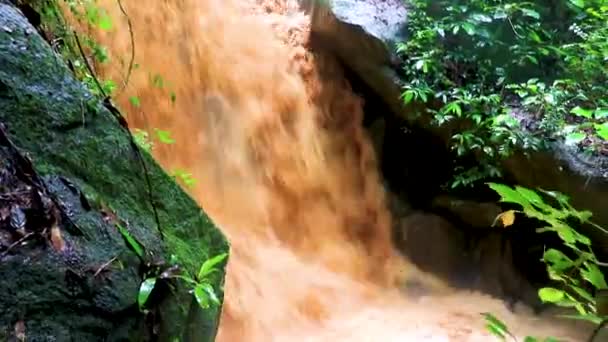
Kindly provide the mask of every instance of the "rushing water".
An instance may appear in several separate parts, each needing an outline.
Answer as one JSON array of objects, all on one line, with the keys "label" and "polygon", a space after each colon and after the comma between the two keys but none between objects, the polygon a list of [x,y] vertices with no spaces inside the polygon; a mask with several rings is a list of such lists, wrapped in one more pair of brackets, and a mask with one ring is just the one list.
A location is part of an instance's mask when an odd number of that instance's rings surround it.
[{"label": "rushing water", "polygon": [[[391,221],[371,144],[362,127],[362,99],[354,95],[336,62],[329,56],[308,51],[308,18],[298,10],[294,0],[161,0],[149,1],[121,0],[134,28],[136,62],[141,66],[130,75],[130,81],[117,100],[127,111],[131,126],[147,129],[158,128],[170,131],[176,143],[169,146],[158,145],[154,154],[165,169],[186,168],[199,182],[191,192],[231,241],[232,253],[227,272],[224,309],[217,341],[353,341],[489,341],[480,313],[490,311],[501,317],[518,333],[535,333],[539,335],[563,335],[567,333],[527,314],[513,315],[500,302],[480,294],[451,291],[444,283],[420,271],[395,251],[390,240]],[[104,77],[114,79],[120,87],[124,81],[131,53],[131,42],[127,21],[114,0],[100,1],[114,17],[114,31],[99,34],[100,41],[109,48],[114,61],[98,68]],[[417,299],[405,297],[398,286],[406,279],[419,280],[435,295]],[[167,87],[175,93],[176,102],[149,80],[153,74],[161,74]],[[136,108],[129,103],[129,96],[139,96],[142,105]]]}]

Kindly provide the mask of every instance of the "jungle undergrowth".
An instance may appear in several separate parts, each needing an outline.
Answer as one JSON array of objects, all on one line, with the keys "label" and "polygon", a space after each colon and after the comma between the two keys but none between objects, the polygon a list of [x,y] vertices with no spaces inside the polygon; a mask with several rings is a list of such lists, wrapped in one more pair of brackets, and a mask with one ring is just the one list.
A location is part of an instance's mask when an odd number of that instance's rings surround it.
[{"label": "jungle undergrowth", "polygon": [[[520,210],[507,210],[496,219],[502,222],[503,227],[512,226],[518,213],[537,220],[546,226],[536,229],[537,233],[544,234],[548,233],[555,234],[560,238],[563,248],[550,248],[545,250],[541,260],[545,265],[553,286],[542,287],[538,292],[539,297],[543,302],[574,310],[574,314],[561,315],[561,317],[588,321],[598,325],[608,319],[608,312],[602,305],[602,301],[598,299],[603,291],[608,290],[608,285],[601,268],[607,265],[599,260],[592,248],[592,241],[575,228],[585,225],[593,228],[608,236],[608,230],[591,221],[592,212],[586,211],[579,211],[570,204],[567,196],[558,192],[542,190],[536,191],[519,186],[512,187],[495,183],[489,183],[490,188],[500,195],[502,202],[521,207]],[[515,339],[506,325],[490,313],[484,313],[488,330],[494,335],[504,340],[508,337]],[[524,342],[557,341],[553,338],[540,339],[535,337],[527,336]]]},{"label": "jungle undergrowth", "polygon": [[407,41],[398,45],[397,53],[402,56],[405,76],[408,82],[403,91],[403,101],[407,104],[411,102],[440,103],[436,108],[429,108],[417,115],[429,115],[436,126],[456,128],[451,140],[451,147],[462,160],[472,155],[480,162],[473,169],[462,163],[456,166],[457,175],[451,185],[455,187],[476,185],[486,179],[502,176],[500,162],[518,150],[530,151],[545,148],[550,140],[561,140],[587,153],[608,155],[608,0],[517,1],[509,0],[437,1],[411,0],[408,28],[409,36]]}]

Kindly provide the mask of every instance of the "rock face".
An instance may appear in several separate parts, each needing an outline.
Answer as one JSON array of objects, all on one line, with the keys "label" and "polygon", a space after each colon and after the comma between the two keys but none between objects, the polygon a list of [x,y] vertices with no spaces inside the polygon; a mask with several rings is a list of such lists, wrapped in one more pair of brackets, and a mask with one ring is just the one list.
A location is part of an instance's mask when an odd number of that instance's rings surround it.
[{"label": "rock face", "polygon": [[396,42],[405,39],[404,31],[407,12],[403,0],[338,0],[330,1],[300,0],[302,6],[311,16],[311,35],[312,41],[335,54],[380,96],[394,113],[401,113],[403,108],[400,98],[400,88],[398,84],[398,78],[392,66],[393,58],[388,47]]},{"label": "rock face", "polygon": [[[138,157],[125,130],[102,103],[91,96],[16,8],[0,0],[0,211],[0,341],[24,337],[29,341],[136,341],[151,340],[214,341],[220,309],[201,311],[187,290],[177,283],[172,291],[161,280],[150,298],[150,315],[141,314],[137,304],[138,290],[148,263],[156,264],[174,255],[185,269],[194,270],[207,258],[228,251],[227,241],[195,202],[145,153]],[[143,247],[145,254],[141,259],[116,227],[120,223]],[[224,274],[223,264],[213,282],[221,299]],[[152,190],[150,196],[141,160],[145,162]],[[157,209],[158,221],[154,212],[151,200]]]},{"label": "rock face", "polygon": [[396,223],[395,241],[404,253],[415,263],[424,270],[436,274],[446,280],[454,287],[464,289],[475,289],[506,300],[510,304],[521,302],[529,306],[539,309],[541,304],[536,293],[536,289],[532,285],[517,269],[514,264],[511,246],[511,242],[496,231],[486,230],[484,234],[478,234],[472,235],[438,215],[416,211],[399,218]]},{"label": "rock face", "polygon": [[[392,61],[395,42],[406,39],[407,6],[403,0],[342,0],[324,1],[300,0],[303,8],[309,12],[312,17],[312,39],[324,48],[330,50],[387,104],[391,112],[383,114],[386,120],[396,117],[403,118],[408,125],[431,133],[443,142],[443,146],[448,146],[453,127],[438,127],[431,125],[428,117],[424,115],[412,115],[420,112],[421,105],[414,103],[404,107],[400,99],[401,89],[400,85],[408,81],[399,78]],[[504,162],[505,179],[529,187],[541,187],[545,189],[559,191],[569,195],[575,208],[593,211],[596,223],[608,227],[608,212],[605,208],[608,201],[608,160],[600,158],[589,158],[566,146],[561,142],[555,142],[551,148],[545,151],[529,153],[520,152]],[[608,241],[603,248],[608,254]],[[590,230],[585,233],[593,235],[596,231]]]}]

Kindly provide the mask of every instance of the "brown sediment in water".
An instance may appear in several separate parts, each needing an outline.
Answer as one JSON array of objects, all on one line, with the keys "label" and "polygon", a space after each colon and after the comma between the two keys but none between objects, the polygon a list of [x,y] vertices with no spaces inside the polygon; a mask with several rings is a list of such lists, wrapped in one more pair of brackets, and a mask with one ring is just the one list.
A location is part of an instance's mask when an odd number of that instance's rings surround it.
[{"label": "brown sediment in water", "polygon": [[[225,289],[225,304],[217,341],[488,341],[479,312],[492,311],[506,320],[517,331],[565,335],[528,316],[515,317],[499,302],[474,293],[452,293],[419,300],[407,299],[397,291],[400,280],[413,278],[445,291],[443,283],[423,273],[396,252],[391,243],[391,222],[372,147],[362,125],[362,99],[353,93],[336,60],[323,53],[308,50],[308,18],[298,10],[296,0],[188,0],[141,2],[123,0],[134,29],[136,62],[140,65],[116,100],[128,113],[129,125],[145,129],[159,128],[171,132],[176,144],[156,146],[155,156],[166,169],[185,168],[199,181],[191,193],[232,242]],[[125,18],[114,1],[99,1],[114,17],[115,30],[98,34],[101,43],[107,46],[115,61],[97,67],[103,76],[122,86],[132,48]],[[156,73],[162,76],[166,84],[175,94],[176,102],[150,82]],[[139,96],[142,105],[136,108],[129,103],[129,96]]]}]

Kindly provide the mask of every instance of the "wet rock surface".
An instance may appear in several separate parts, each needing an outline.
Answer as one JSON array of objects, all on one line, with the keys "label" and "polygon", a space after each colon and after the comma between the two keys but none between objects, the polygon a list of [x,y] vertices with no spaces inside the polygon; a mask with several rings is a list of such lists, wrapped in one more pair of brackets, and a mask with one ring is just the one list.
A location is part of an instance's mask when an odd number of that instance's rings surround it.
[{"label": "wet rock surface", "polygon": [[423,270],[437,274],[456,288],[477,290],[505,300],[512,308],[518,301],[536,309],[541,309],[541,304],[536,294],[536,289],[518,270],[513,262],[511,242],[497,231],[486,230],[486,234],[470,234],[438,215],[416,211],[409,214],[399,219],[396,223],[395,241],[398,248]]},{"label": "wet rock surface", "polygon": [[[182,262],[182,266],[192,270],[207,258],[227,251],[228,245],[224,237],[192,199],[145,153],[136,153],[128,134],[104,104],[93,97],[73,76],[67,67],[18,10],[5,1],[0,1],[0,172],[0,314],[0,341],[25,338],[30,341],[117,341],[170,340],[178,336],[187,341],[213,341],[219,320],[219,309],[201,311],[185,288],[177,286],[174,291],[155,295],[155,305],[150,308],[151,316],[142,314],[137,305],[137,293],[149,263],[161,262],[174,253]],[[145,258],[137,256],[117,228],[118,222],[145,248]],[[147,172],[154,191],[149,194],[141,161],[147,164]],[[224,277],[223,269],[212,280],[220,290]],[[178,247],[185,239],[193,249],[186,251]]]}]

